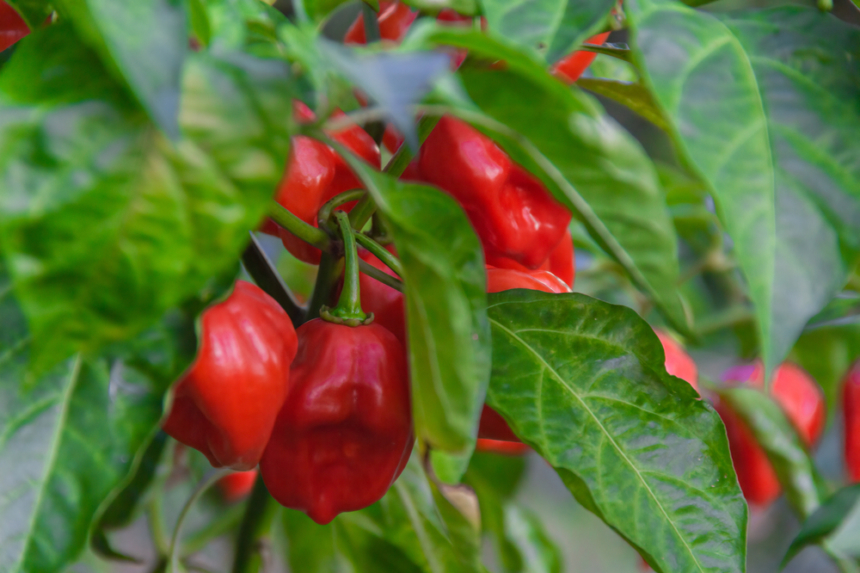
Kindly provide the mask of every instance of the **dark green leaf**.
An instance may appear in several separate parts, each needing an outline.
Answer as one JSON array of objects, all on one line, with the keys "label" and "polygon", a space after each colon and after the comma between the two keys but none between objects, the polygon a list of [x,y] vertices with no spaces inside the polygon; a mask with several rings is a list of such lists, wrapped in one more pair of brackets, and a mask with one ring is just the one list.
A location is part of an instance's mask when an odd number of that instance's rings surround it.
[{"label": "dark green leaf", "polygon": [[480,244],[463,211],[451,197],[433,188],[400,182],[385,174],[374,171],[355,158],[350,158],[351,164],[371,193],[392,234],[403,266],[414,417],[417,437],[432,447],[451,452],[468,451],[473,440],[489,378],[490,362],[489,326],[486,317],[486,280]]},{"label": "dark green leaf", "polygon": [[36,29],[44,23],[50,15],[53,9],[49,2],[42,0],[5,0],[7,4],[13,6],[19,13],[28,25],[31,30]]},{"label": "dark green leaf", "polygon": [[615,4],[614,0],[589,0],[585,1],[569,0],[484,0],[481,2],[489,30],[500,37],[526,48],[546,47],[546,60],[553,63],[569,53],[589,35],[595,33]]},{"label": "dark green leaf", "polygon": [[843,285],[860,252],[860,164],[853,160],[860,145],[855,136],[860,126],[860,110],[852,104],[860,94],[860,30],[812,7],[792,6],[754,12],[714,14],[694,10],[669,0],[644,0],[626,6],[634,31],[637,58],[654,95],[672,123],[678,143],[711,188],[755,305],[763,356],[769,371],[785,356],[809,318],[819,311]]},{"label": "dark green leaf", "polygon": [[843,291],[833,299],[817,314],[811,318],[805,329],[807,331],[825,326],[834,325],[856,321],[860,315],[860,294],[852,291]]},{"label": "dark green leaf", "polygon": [[178,118],[182,69],[188,46],[187,24],[184,3],[179,0],[136,0],[132,2],[116,2],[112,0],[55,0],[58,11],[73,22],[81,38],[100,54],[108,69],[124,81],[155,123],[172,139],[179,138]]},{"label": "dark green leaf", "polygon": [[102,358],[86,360],[78,355],[57,365],[29,385],[22,384],[28,369],[31,341],[21,309],[13,297],[9,279],[0,262],[0,369],[0,466],[5,470],[0,484],[0,512],[5,526],[0,531],[0,567],[4,572],[59,571],[71,563],[85,546],[93,517],[112,490],[124,483],[161,418],[164,393],[172,380],[189,364],[194,352],[193,322],[165,320],[161,329],[155,329]]},{"label": "dark green leaf", "polygon": [[860,484],[854,484],[841,489],[828,499],[804,521],[800,530],[792,542],[783,560],[783,564],[787,564],[803,549],[808,545],[820,543],[835,530],[846,522],[846,517],[857,511],[857,502],[860,497]]},{"label": "dark green leaf", "polygon": [[634,83],[592,78],[580,78],[575,85],[620,103],[661,129],[667,129],[668,126],[662,112],[655,103],[649,91],[639,83]]},{"label": "dark green leaf", "polygon": [[666,375],[662,348],[651,327],[629,309],[607,304],[579,294],[554,294],[517,290],[490,295],[489,315],[492,331],[494,364],[487,403],[499,412],[519,437],[542,455],[554,468],[577,499],[649,558],[659,572],[744,571],[747,508],[735,478],[723,424],[712,408],[685,381]]},{"label": "dark green leaf", "polygon": [[289,85],[284,64],[231,53],[220,59],[202,54],[189,61],[181,118],[188,138],[173,147],[111,81],[92,54],[80,45],[68,25],[55,24],[27,39],[0,77],[0,232],[16,291],[34,334],[34,362],[46,368],[80,349],[92,352],[107,343],[132,337],[175,305],[197,292],[213,276],[233,267],[248,239],[247,231],[257,225],[283,169],[288,146]]},{"label": "dark green leaf", "polygon": [[732,388],[720,390],[720,397],[743,421],[767,455],[791,505],[802,519],[806,519],[820,505],[822,497],[822,480],[817,474],[813,463],[794,427],[784,414],[780,406],[761,391],[748,388]]},{"label": "dark green leaf", "polygon": [[481,9],[480,3],[476,0],[405,0],[406,4],[424,12],[434,13],[446,8],[451,9],[462,15],[478,15]]}]

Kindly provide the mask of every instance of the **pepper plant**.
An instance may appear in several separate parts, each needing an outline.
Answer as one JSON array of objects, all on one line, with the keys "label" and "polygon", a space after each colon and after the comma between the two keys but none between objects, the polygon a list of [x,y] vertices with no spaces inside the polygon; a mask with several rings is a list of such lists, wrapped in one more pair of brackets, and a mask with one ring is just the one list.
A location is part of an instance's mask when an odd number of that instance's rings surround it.
[{"label": "pepper plant", "polygon": [[[860,10],[850,2],[703,0],[364,0],[5,0],[0,15],[0,571],[232,571],[553,572],[590,570],[564,556],[567,514],[535,510],[533,475],[549,475],[568,496],[607,526],[604,536],[628,547],[628,571],[739,572],[799,567],[802,551],[841,571],[858,571],[860,406],[860,298]],[[767,515],[778,542],[761,549]]]}]

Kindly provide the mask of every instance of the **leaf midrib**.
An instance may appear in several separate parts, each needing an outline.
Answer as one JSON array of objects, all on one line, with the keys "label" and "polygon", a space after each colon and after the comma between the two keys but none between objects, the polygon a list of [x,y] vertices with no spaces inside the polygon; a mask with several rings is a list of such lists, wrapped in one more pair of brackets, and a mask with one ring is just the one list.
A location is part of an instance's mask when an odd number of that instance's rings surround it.
[{"label": "leaf midrib", "polygon": [[22,549],[20,557],[13,570],[21,571],[20,567],[24,562],[31,546],[34,532],[49,479],[47,478],[57,461],[61,436],[68,416],[71,397],[79,379],[82,360],[79,354],[75,359],[66,389],[61,400],[62,408],[55,430],[52,436],[52,445],[51,450],[48,454],[48,461],[44,467],[43,478],[33,505],[29,524],[26,529],[26,543]]}]

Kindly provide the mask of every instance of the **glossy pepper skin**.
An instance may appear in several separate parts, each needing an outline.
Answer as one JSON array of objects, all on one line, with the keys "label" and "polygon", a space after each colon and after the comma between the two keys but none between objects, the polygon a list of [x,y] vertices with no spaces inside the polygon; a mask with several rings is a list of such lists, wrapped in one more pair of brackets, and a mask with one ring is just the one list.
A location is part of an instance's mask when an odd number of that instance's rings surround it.
[{"label": "glossy pepper skin", "polygon": [[246,497],[252,490],[256,479],[257,473],[256,469],[251,470],[236,472],[227,475],[218,480],[217,485],[225,501],[229,503],[235,502]]},{"label": "glossy pepper skin", "polygon": [[[579,50],[572,53],[561,60],[553,67],[552,73],[558,78],[568,83],[572,83],[578,80],[582,74],[594,60],[598,54],[583,50]],[[611,33],[607,32],[592,36],[584,42],[588,44],[602,45]]]},{"label": "glossy pepper skin", "polygon": [[270,493],[282,505],[303,511],[318,523],[328,523],[341,512],[358,510],[379,500],[406,466],[413,444],[410,393],[403,347],[391,333],[377,324],[351,327],[314,319],[298,328],[299,349],[291,371],[291,391],[281,411],[260,465],[262,476]]},{"label": "glossy pepper skin", "polygon": [[0,0],[0,51],[4,51],[11,46],[30,33],[30,29],[15,9],[6,3]]},{"label": "glossy pepper skin", "polygon": [[686,381],[698,392],[698,372],[696,364],[686,352],[681,345],[665,332],[656,328],[655,331],[663,347],[665,356],[665,367],[668,373]]},{"label": "glossy pepper skin", "polygon": [[[761,506],[766,506],[779,496],[781,489],[778,479],[764,451],[757,443],[752,433],[734,412],[726,404],[716,403],[716,408],[725,425],[735,468],[742,491],[749,502]],[[784,363],[776,369],[770,391],[772,398],[780,405],[806,445],[811,446],[822,434],[825,418],[825,406],[823,393],[814,380],[799,367],[790,363]],[[728,370],[722,378],[727,382],[736,382],[759,388],[764,386],[762,364],[738,366]]]},{"label": "glossy pepper skin", "polygon": [[843,420],[845,425],[844,446],[845,463],[849,478],[853,482],[860,482],[860,360],[857,360],[846,374],[843,381]]},{"label": "glossy pepper skin", "polygon": [[[387,41],[398,43],[404,38],[410,26],[418,16],[418,12],[401,2],[390,2],[382,1],[377,16],[380,38]],[[367,43],[363,14],[359,14],[344,36],[344,43],[363,45]]]},{"label": "glossy pepper skin", "polygon": [[[278,187],[275,198],[277,202],[308,224],[318,226],[317,215],[323,204],[342,192],[363,187],[342,158],[330,147],[312,138],[298,136],[293,139],[285,175]],[[332,138],[355,152],[361,159],[378,169],[380,165],[380,151],[372,138],[359,126],[355,126],[330,134]],[[300,260],[317,265],[320,259],[320,251],[268,220],[262,228],[263,232],[280,236],[286,248]],[[299,122],[313,119],[313,113],[302,102],[294,102],[294,115]],[[343,116],[343,112],[336,112],[333,117]],[[347,204],[343,208],[348,210],[352,205]]]},{"label": "glossy pepper skin", "polygon": [[[570,292],[569,287],[557,277],[548,271],[521,271],[510,269],[488,268],[487,267],[487,292],[491,293],[514,289],[527,289],[553,293],[565,293]],[[511,455],[526,453],[529,447],[520,443],[518,448],[509,444],[521,442],[503,418],[489,406],[484,404],[479,425],[478,438],[476,450]]]},{"label": "glossy pepper skin", "polygon": [[542,266],[565,234],[571,217],[565,208],[557,202],[539,181],[513,162],[494,142],[465,123],[451,117],[442,117],[421,148],[416,166],[409,176],[439,187],[455,198],[465,210],[483,245],[487,264],[495,266],[504,266],[504,260],[509,259],[529,269],[536,269]]},{"label": "glossy pepper skin", "polygon": [[163,426],[165,431],[180,442],[201,451],[214,467],[229,467],[236,470],[249,470],[257,465],[269,439],[277,415],[287,395],[289,387],[290,365],[297,350],[296,332],[286,312],[270,297],[255,285],[242,281],[237,281],[234,291],[226,300],[207,309],[202,316],[201,342],[197,358],[189,370],[175,385],[171,410]]}]

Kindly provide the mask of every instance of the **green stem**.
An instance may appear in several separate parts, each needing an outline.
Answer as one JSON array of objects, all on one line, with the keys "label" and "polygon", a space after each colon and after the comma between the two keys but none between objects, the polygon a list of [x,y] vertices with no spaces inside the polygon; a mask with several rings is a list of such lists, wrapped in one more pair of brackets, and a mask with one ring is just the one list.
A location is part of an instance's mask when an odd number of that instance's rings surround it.
[{"label": "green stem", "polygon": [[325,251],[330,248],[330,240],[327,234],[323,231],[304,222],[291,212],[272,199],[269,209],[269,216],[279,225],[284,228],[297,237],[311,245]]},{"label": "green stem", "polygon": [[377,242],[368,236],[362,234],[358,234],[354,237],[360,245],[369,251],[399,276],[403,277],[403,268],[399,259]]},{"label": "green stem", "polygon": [[306,320],[311,320],[320,317],[320,309],[329,302],[333,288],[336,284],[342,269],[341,259],[335,258],[331,253],[323,252],[318,270],[317,277],[312,295],[307,308]]},{"label": "green stem", "polygon": [[376,206],[370,194],[365,194],[352,210],[350,211],[349,218],[353,228],[359,229],[363,229],[367,222],[376,210]]},{"label": "green stem", "polygon": [[[415,155],[406,144],[402,144],[386,165],[383,171],[393,176],[398,177],[404,172]],[[435,127],[439,121],[441,116],[437,115],[426,115],[418,121],[417,128],[419,142],[423,143]]]},{"label": "green stem", "polygon": [[249,500],[236,542],[236,549],[233,566],[232,573],[257,573],[263,569],[263,554],[260,550],[263,538],[268,535],[277,512],[278,507],[274,500],[268,492],[262,478],[258,475],[255,485]]},{"label": "green stem", "polygon": [[335,307],[330,309],[324,308],[320,311],[323,319],[340,324],[351,326],[357,326],[368,323],[372,320],[373,316],[366,315],[361,308],[359,277],[359,260],[357,253],[355,238],[349,218],[343,211],[336,211],[335,216],[338,223],[343,242],[345,263],[343,285],[338,303]]},{"label": "green stem", "polygon": [[171,540],[170,547],[167,557],[168,565],[168,571],[171,573],[176,573],[181,570],[177,566],[177,552],[183,524],[190,510],[196,501],[214,482],[228,474],[229,470],[213,470],[203,478],[197,487],[193,492],[182,509],[177,520]]},{"label": "green stem", "polygon": [[349,202],[363,199],[367,196],[367,192],[361,189],[355,189],[339,194],[323,205],[318,214],[318,223],[321,228],[329,228],[329,221],[332,214],[335,209]]},{"label": "green stem", "polygon": [[365,32],[366,42],[368,44],[381,41],[381,36],[377,16],[372,7],[365,2],[362,2],[362,12]]},{"label": "green stem", "polygon": [[396,278],[362,260],[359,260],[359,268],[361,272],[374,279],[400,292],[403,292],[403,283]]}]

